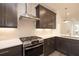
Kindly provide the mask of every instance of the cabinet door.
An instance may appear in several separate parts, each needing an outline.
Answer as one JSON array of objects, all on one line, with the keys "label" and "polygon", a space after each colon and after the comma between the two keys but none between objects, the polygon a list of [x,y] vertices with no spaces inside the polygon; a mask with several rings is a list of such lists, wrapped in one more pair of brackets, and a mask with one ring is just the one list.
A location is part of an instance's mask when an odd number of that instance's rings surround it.
[{"label": "cabinet door", "polygon": [[17,46],[4,49],[1,49],[0,52],[0,56],[22,56],[22,45]]},{"label": "cabinet door", "polygon": [[66,49],[67,45],[66,47],[66,42],[64,38],[61,38],[60,41],[61,45],[60,48],[63,53],[66,53],[67,51]]},{"label": "cabinet door", "polygon": [[[40,22],[40,26],[44,28],[56,28],[53,26],[56,26],[55,23],[56,18],[55,20],[55,14],[49,10],[45,8],[41,7],[40,8],[40,20],[41,18]],[[44,13],[43,14],[43,12],[44,12]]]},{"label": "cabinet door", "polygon": [[4,4],[2,3],[0,3],[0,27],[3,27],[4,25],[4,15],[5,11],[4,13],[5,8],[4,10]]},{"label": "cabinet door", "polygon": [[70,55],[75,56],[79,56],[79,40],[77,40],[71,39],[71,43],[70,41],[71,45],[71,46],[70,49],[71,47]]},{"label": "cabinet door", "polygon": [[56,45],[56,50],[61,51],[62,49],[62,42],[60,37],[55,37]]},{"label": "cabinet door", "polygon": [[56,50],[57,50],[65,54],[68,54],[70,45],[69,44],[68,39],[59,37],[56,37]]},{"label": "cabinet door", "polygon": [[8,27],[17,27],[17,11],[16,4],[14,3],[6,3],[5,6],[5,26]]},{"label": "cabinet door", "polygon": [[55,49],[55,43],[54,39],[50,38],[46,39],[44,41],[44,55],[46,56],[52,53]]},{"label": "cabinet door", "polygon": [[[36,15],[39,19],[40,17],[40,10],[39,6],[37,7],[36,8]],[[36,20],[36,28],[41,28],[40,25],[40,20]]]},{"label": "cabinet door", "polygon": [[39,19],[41,20],[37,21],[36,25],[38,25],[35,27],[39,28],[38,27],[42,28],[55,29],[56,27],[56,14],[48,9],[40,5],[39,4],[36,8],[36,13],[37,17],[41,18]]},{"label": "cabinet door", "polygon": [[2,4],[0,4],[0,26],[2,26]]}]

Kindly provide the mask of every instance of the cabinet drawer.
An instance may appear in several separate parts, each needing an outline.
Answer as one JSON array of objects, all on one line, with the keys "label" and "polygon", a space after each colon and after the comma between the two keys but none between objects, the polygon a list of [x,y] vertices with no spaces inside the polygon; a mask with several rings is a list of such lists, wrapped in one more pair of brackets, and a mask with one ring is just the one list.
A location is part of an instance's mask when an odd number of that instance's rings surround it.
[{"label": "cabinet drawer", "polygon": [[19,46],[9,47],[11,48],[1,49],[0,52],[0,56],[22,56],[22,45],[17,45]]}]

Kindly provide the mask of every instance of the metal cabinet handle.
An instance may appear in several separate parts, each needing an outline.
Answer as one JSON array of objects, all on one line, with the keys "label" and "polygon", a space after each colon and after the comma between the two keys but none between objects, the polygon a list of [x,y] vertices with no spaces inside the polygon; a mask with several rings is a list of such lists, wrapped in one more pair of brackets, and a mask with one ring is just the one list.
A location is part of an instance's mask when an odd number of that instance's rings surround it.
[{"label": "metal cabinet handle", "polygon": [[3,51],[5,52],[1,52],[0,54],[4,54],[10,52],[8,51]]},{"label": "metal cabinet handle", "polygon": [[44,44],[41,44],[31,47],[24,49],[27,50],[38,47]]}]

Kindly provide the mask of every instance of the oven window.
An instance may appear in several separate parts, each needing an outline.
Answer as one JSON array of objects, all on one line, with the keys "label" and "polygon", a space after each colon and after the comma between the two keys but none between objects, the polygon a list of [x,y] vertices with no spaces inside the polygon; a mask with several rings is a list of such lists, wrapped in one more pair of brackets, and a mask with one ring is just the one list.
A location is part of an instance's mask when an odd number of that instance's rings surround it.
[{"label": "oven window", "polygon": [[43,54],[43,45],[39,45],[41,46],[37,47],[27,50],[25,50],[25,55],[28,56],[38,56],[42,54]]}]

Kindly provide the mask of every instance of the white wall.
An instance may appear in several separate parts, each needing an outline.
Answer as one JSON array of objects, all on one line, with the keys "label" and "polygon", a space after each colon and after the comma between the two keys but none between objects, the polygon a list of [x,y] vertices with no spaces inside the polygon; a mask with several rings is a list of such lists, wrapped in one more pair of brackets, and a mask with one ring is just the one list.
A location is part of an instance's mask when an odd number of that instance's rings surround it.
[{"label": "white wall", "polygon": [[18,28],[0,28],[0,40],[4,40],[9,39],[17,38],[30,36],[34,36],[35,28],[35,21],[33,21],[30,19],[23,19],[19,21]]},{"label": "white wall", "polygon": [[12,28],[0,28],[0,40],[12,39],[13,38],[18,38],[18,37],[17,34],[18,36],[17,29],[13,28]]},{"label": "white wall", "polygon": [[63,20],[62,22],[61,25],[62,23],[61,28],[61,32],[62,36],[71,36],[72,26],[71,22],[66,23],[65,24]]},{"label": "white wall", "polygon": [[35,27],[35,21],[31,19],[23,19],[19,21],[18,30],[18,36],[21,37],[33,36],[34,35]]}]

